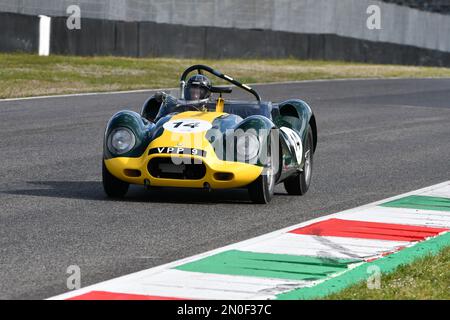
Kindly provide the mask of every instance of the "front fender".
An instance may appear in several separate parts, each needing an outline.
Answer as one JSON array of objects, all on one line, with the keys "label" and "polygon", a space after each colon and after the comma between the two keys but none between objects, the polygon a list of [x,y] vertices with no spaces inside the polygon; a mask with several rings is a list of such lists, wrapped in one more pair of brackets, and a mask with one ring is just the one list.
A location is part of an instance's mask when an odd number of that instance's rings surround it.
[{"label": "front fender", "polygon": [[269,140],[275,125],[272,121],[267,118],[263,116],[258,115],[254,115],[246,118],[235,126],[232,130],[227,131],[224,135],[224,139],[227,143],[224,147],[226,154],[233,154],[233,158],[236,161],[241,161],[237,155],[236,149],[234,143],[232,144],[233,148],[231,150],[229,143],[234,138],[231,136],[236,135],[236,131],[242,130],[242,132],[253,131],[254,134],[258,135],[261,146],[259,155],[254,164],[260,166],[265,166],[267,161],[267,156],[270,146]]},{"label": "front fender", "polygon": [[[121,157],[139,157],[143,154],[151,140],[151,132],[155,125],[142,117],[137,113],[132,111],[128,111],[121,111],[112,116],[107,125],[105,130],[103,148],[103,153],[104,159],[108,159],[120,156]],[[129,129],[134,133],[136,140],[135,147],[126,153],[118,155],[111,152],[107,146],[107,140],[111,131],[120,127],[125,127]]]},{"label": "front fender", "polygon": [[250,129],[254,129],[258,132],[261,130],[269,130],[275,127],[274,123],[266,117],[258,115],[254,115],[246,118],[238,124],[235,128],[235,130],[237,129],[241,129],[245,131]]}]

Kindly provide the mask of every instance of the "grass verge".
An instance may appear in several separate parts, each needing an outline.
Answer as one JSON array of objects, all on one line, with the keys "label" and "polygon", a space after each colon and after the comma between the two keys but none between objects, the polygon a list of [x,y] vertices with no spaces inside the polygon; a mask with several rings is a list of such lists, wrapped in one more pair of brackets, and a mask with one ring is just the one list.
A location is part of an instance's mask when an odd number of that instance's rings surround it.
[{"label": "grass verge", "polygon": [[391,273],[381,277],[381,289],[368,289],[366,280],[345,289],[335,294],[327,296],[326,299],[340,300],[353,299],[375,299],[379,300],[408,299],[437,299],[450,300],[450,247],[447,247],[436,255],[429,255],[419,259],[410,264],[401,266]]},{"label": "grass verge", "polygon": [[192,64],[201,63],[209,65],[246,83],[345,78],[375,78],[398,77],[418,78],[427,77],[450,77],[450,68],[425,67],[369,64],[331,61],[309,61],[294,59],[238,59],[212,60],[161,58],[88,57],[60,56],[41,57],[36,55],[17,53],[13,54],[0,54],[0,98],[6,98],[73,93],[173,87],[178,86],[178,79],[183,70]]}]

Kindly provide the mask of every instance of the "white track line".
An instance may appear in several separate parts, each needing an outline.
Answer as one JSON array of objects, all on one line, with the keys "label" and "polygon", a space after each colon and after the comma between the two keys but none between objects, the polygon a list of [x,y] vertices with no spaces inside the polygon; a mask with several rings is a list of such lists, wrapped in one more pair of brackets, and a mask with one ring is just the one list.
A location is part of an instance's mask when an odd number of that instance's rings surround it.
[{"label": "white track line", "polygon": [[[131,94],[138,93],[142,93],[160,91],[167,91],[178,90],[178,88],[155,88],[153,89],[142,89],[132,90],[116,91],[94,92],[67,94],[56,95],[34,96],[27,97],[13,98],[0,99],[0,104],[1,102],[24,101],[28,100],[49,99],[56,98],[79,97],[87,96],[104,95]],[[265,83],[252,83],[247,85],[254,86],[261,86],[284,85],[294,84],[311,83],[331,82],[354,81],[399,80],[450,80],[450,78],[427,77],[419,78],[388,77],[386,78],[353,78],[331,79],[300,80],[296,81],[267,82]]]},{"label": "white track line", "polygon": [[51,99],[56,98],[79,97],[87,96],[104,95],[128,94],[139,93],[143,93],[156,91],[161,90],[174,90],[174,88],[163,88],[159,89],[142,89],[138,90],[118,91],[94,92],[82,93],[70,94],[54,95],[38,96],[26,97],[16,98],[12,98],[0,99],[0,102],[24,101],[29,100]]},{"label": "white track line", "polygon": [[[196,290],[182,286],[171,290],[162,290],[160,287],[157,292],[146,289],[142,287],[144,283],[154,287],[152,289],[156,290],[157,285],[153,284],[153,279],[158,279],[166,274],[167,270],[172,268],[222,252],[230,250],[241,250],[244,248],[257,247],[262,243],[273,240],[279,240],[281,236],[289,231],[332,218],[342,218],[347,217],[353,214],[356,216],[362,212],[367,212],[367,209],[374,209],[373,207],[383,203],[391,201],[411,195],[417,195],[442,196],[444,193],[448,198],[450,196],[447,192],[450,188],[450,180],[439,184],[395,196],[341,212],[321,217],[304,222],[253,238],[219,248],[162,265],[145,270],[120,277],[56,296],[49,299],[66,299],[84,294],[93,291],[99,291],[120,289],[119,293],[128,288],[135,288],[140,287],[139,292],[145,292],[150,295],[169,295],[175,297],[187,298],[192,297],[178,294],[189,292],[193,294],[198,294],[198,298],[205,293],[195,293]],[[276,287],[271,289],[270,294],[264,291],[259,291],[259,294],[251,297],[258,298],[272,296],[286,289],[283,287]],[[308,285],[301,281],[296,281],[295,286],[300,287]],[[390,217],[385,217],[382,222],[391,223]],[[290,281],[278,279],[276,283],[286,283]],[[264,279],[258,278],[260,282],[272,280]],[[357,218],[364,218],[368,216],[364,214]],[[396,221],[397,218],[393,215],[392,220]],[[186,276],[191,276],[192,272],[184,272],[190,274]],[[243,277],[247,282],[249,277]],[[407,220],[401,224],[408,224]],[[229,296],[233,295],[228,291]],[[417,210],[419,214],[422,210]]]}]

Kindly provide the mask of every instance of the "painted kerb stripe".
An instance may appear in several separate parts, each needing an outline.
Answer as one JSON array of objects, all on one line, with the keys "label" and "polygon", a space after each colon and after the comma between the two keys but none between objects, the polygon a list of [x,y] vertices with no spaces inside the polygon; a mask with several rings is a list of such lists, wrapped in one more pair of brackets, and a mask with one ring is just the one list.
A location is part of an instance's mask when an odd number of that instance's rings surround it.
[{"label": "painted kerb stripe", "polygon": [[67,299],[68,300],[187,300],[182,298],[165,297],[157,296],[151,296],[135,294],[118,293],[114,292],[97,291],[93,291],[84,294]]},{"label": "painted kerb stripe", "polygon": [[409,196],[403,198],[392,201],[382,204],[380,206],[388,207],[405,208],[422,209],[427,210],[446,211],[450,212],[450,199],[441,197],[419,196]]},{"label": "painted kerb stripe", "polygon": [[[309,221],[264,235],[164,265],[100,283],[82,289],[57,296],[51,299],[67,299],[97,292],[109,292],[116,295],[124,294],[123,298],[139,295],[153,297],[173,297],[191,299],[237,299],[314,298],[330,292],[328,285],[339,290],[368,276],[365,271],[370,264],[379,263],[385,265],[382,272],[390,272],[397,266],[429,253],[435,253],[438,249],[448,245],[448,219],[450,215],[445,206],[450,200],[450,181],[440,184]],[[409,208],[388,207],[393,203],[411,206],[411,202],[420,208],[413,209]],[[315,244],[315,250],[308,250],[302,245],[305,239]],[[407,216],[403,224],[396,223],[403,214]],[[306,234],[292,233],[292,231],[310,230]],[[332,236],[323,235],[323,230],[332,231]],[[377,222],[369,221],[375,217],[379,218]],[[343,258],[350,253],[355,255]],[[375,239],[366,238],[375,235]],[[376,215],[381,211],[381,218]],[[393,213],[391,218],[389,209]],[[432,227],[427,224],[431,221]]]},{"label": "painted kerb stripe", "polygon": [[330,294],[338,292],[358,282],[366,280],[370,275],[366,272],[370,266],[375,266],[379,267],[382,273],[386,274],[391,272],[401,265],[408,264],[421,257],[428,255],[434,255],[444,248],[450,245],[450,232],[438,237],[419,243],[414,246],[374,261],[363,264],[337,277],[321,283],[313,287],[307,288],[302,288],[278,295],[276,299],[287,300],[310,299],[315,299],[324,297]]},{"label": "painted kerb stripe", "polygon": [[334,273],[346,270],[351,263],[361,262],[360,260],[342,259],[335,259],[315,257],[275,254],[249,252],[236,250],[230,250],[224,252],[182,265],[176,268],[177,270],[235,275],[270,278],[276,278],[296,280],[317,280],[325,278]]},{"label": "painted kerb stripe", "polygon": [[429,237],[435,236],[442,232],[448,230],[444,228],[437,228],[414,226],[398,224],[383,223],[360,221],[345,220],[333,218],[328,220],[320,222],[304,227],[292,230],[291,233],[308,235],[325,236],[346,237],[368,239],[388,240],[399,241],[417,241],[424,240]]}]

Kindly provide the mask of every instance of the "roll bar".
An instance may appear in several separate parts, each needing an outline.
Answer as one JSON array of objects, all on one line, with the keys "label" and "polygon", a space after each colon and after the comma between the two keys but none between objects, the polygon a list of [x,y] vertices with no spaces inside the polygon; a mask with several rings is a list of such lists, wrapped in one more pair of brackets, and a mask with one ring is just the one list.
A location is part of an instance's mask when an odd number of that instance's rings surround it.
[{"label": "roll bar", "polygon": [[253,89],[249,85],[243,84],[229,76],[224,74],[205,65],[193,65],[185,70],[182,75],[180,79],[181,98],[185,99],[184,98],[184,91],[186,82],[186,78],[189,73],[193,71],[197,70],[199,74],[202,74],[202,70],[208,72],[222,79],[227,81],[244,90],[254,95],[258,102],[261,102],[261,98],[259,94]]}]

